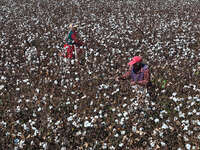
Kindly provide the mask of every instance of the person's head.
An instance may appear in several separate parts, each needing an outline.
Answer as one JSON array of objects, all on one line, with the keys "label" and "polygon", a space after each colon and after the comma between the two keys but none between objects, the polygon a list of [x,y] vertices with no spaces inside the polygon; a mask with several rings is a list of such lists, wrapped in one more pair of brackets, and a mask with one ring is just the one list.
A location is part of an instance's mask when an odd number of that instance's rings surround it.
[{"label": "person's head", "polygon": [[76,31],[78,26],[79,25],[71,23],[69,26],[69,27],[72,31]]},{"label": "person's head", "polygon": [[133,65],[133,66],[136,71],[141,69],[142,65],[142,63],[140,62],[138,62]]},{"label": "person's head", "polygon": [[128,64],[129,66],[133,66],[135,70],[139,70],[141,68],[142,64],[142,57],[140,56],[134,56],[130,62]]}]

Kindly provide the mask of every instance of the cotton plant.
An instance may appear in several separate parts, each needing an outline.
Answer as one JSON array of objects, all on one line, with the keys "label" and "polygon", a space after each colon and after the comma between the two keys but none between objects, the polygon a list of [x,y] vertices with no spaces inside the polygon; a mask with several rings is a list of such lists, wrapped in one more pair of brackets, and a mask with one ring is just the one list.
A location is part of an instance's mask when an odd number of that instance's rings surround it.
[{"label": "cotton plant", "polygon": [[[2,8],[5,18],[0,18],[5,24],[2,29],[0,43],[2,44],[1,63],[3,70],[0,80],[0,105],[6,110],[0,113],[2,118],[1,127],[6,130],[2,134],[8,139],[14,139],[10,136],[25,136],[30,131],[34,133],[25,137],[25,141],[18,137],[13,140],[18,148],[25,149],[31,145],[37,145],[47,150],[51,142],[61,148],[61,143],[66,144],[65,149],[71,149],[76,143],[85,143],[84,148],[93,149],[99,147],[107,149],[115,149],[137,145],[139,140],[145,138],[147,126],[153,133],[144,141],[143,146],[149,145],[153,148],[166,148],[169,142],[174,142],[165,134],[167,130],[171,131],[180,125],[183,132],[178,135],[185,138],[185,149],[197,149],[192,145],[199,144],[191,142],[199,139],[197,132],[199,124],[198,116],[199,116],[198,106],[200,99],[196,93],[200,91],[197,82],[184,75],[183,70],[187,72],[193,71],[194,78],[198,77],[198,66],[194,68],[185,60],[191,60],[192,63],[198,61],[196,55],[196,45],[197,40],[194,31],[198,30],[198,24],[193,21],[198,12],[194,2],[183,2],[167,1],[160,4],[156,2],[147,4],[139,1],[133,3],[127,2],[106,1],[92,2],[88,1],[60,2],[54,2],[46,4],[42,2],[28,4],[23,2],[19,5],[31,9],[19,9],[18,3],[10,1],[3,3]],[[147,60],[153,74],[152,79],[155,79],[156,88],[154,92],[157,97],[155,101],[147,91],[124,84],[120,87],[119,83],[107,81],[107,76],[113,76],[112,72],[123,73],[117,70],[124,67],[122,63],[127,64],[127,58],[133,55],[143,55]],[[62,48],[64,43],[59,41],[67,29],[68,25],[72,18],[80,24],[80,33],[87,45],[83,50],[87,51],[85,57],[85,64],[78,66],[74,60],[71,66],[60,66],[57,51]],[[106,129],[100,132],[105,133],[109,130],[109,135],[104,135],[100,138],[98,134],[92,136],[93,131],[99,131],[102,126]],[[63,9],[64,5],[75,10],[66,17]],[[157,8],[168,8],[174,13],[170,14]],[[9,129],[10,119],[16,126],[11,126],[15,131]],[[130,140],[134,134],[138,136],[134,142]],[[183,10],[177,10],[173,6],[182,7],[184,3]],[[26,141],[29,137],[33,138],[28,146]],[[38,10],[37,16],[28,16]],[[177,141],[177,150],[182,142]],[[185,96],[181,89],[189,92]],[[9,145],[4,139],[4,145]],[[9,99],[13,100],[17,103],[12,103]],[[40,125],[47,131],[40,129]],[[37,139],[44,139],[37,143]],[[90,143],[84,141],[92,139]],[[67,143],[63,138],[69,139]],[[36,40],[41,40],[38,45]],[[112,75],[106,75],[107,71]],[[139,100],[143,100],[142,106]],[[19,124],[23,129],[17,127]],[[48,14],[45,12],[48,7]],[[14,52],[9,49],[16,49]],[[75,136],[79,137],[74,141]],[[196,140],[191,140],[192,136]],[[186,6],[188,10],[184,11]],[[26,13],[25,17],[21,18]]]}]

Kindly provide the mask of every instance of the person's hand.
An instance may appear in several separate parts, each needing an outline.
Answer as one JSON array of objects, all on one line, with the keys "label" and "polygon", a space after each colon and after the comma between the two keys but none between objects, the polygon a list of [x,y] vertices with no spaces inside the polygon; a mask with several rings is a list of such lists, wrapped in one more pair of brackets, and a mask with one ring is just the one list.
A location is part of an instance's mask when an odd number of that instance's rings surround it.
[{"label": "person's hand", "polygon": [[84,46],[87,44],[83,42],[82,41],[81,45]]},{"label": "person's hand", "polygon": [[136,85],[137,83],[133,81],[132,80],[131,85]]},{"label": "person's hand", "polygon": [[62,52],[60,52],[59,51],[58,56],[62,56]]},{"label": "person's hand", "polygon": [[84,46],[85,43],[81,42],[83,41],[80,41],[76,44],[78,44],[78,46]]},{"label": "person's hand", "polygon": [[115,81],[119,81],[119,77],[117,77],[116,76]]}]

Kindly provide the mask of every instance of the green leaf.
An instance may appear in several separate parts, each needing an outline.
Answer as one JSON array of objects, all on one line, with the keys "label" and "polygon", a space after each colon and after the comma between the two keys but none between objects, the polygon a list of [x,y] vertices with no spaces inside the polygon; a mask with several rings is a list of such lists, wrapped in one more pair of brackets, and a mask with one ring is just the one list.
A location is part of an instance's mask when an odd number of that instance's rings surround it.
[{"label": "green leaf", "polygon": [[164,80],[162,82],[162,88],[165,88],[167,82],[168,81]]}]

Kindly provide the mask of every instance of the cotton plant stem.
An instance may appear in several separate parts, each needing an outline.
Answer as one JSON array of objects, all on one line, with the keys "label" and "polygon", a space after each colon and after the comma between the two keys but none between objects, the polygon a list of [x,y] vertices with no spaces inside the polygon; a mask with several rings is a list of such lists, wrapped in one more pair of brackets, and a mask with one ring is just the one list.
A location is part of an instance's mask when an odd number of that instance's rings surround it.
[{"label": "cotton plant stem", "polygon": [[74,46],[75,55],[75,59],[79,60],[78,59],[77,48],[78,47]]}]

